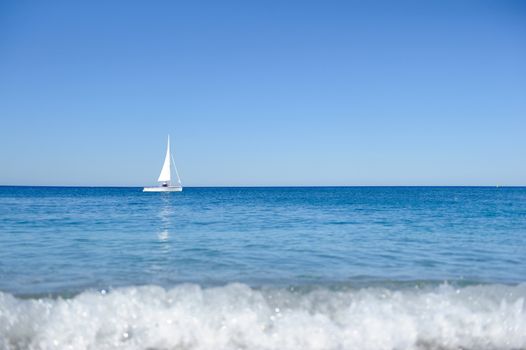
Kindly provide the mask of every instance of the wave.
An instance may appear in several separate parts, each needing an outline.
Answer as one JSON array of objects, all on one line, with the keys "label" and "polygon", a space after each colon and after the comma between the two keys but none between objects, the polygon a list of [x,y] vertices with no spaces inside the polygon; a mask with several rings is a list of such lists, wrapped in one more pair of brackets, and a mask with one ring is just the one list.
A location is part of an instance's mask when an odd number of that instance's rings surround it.
[{"label": "wave", "polygon": [[513,286],[497,285],[483,285],[458,288],[446,284],[432,287],[395,290],[385,288],[335,289],[321,287],[304,290],[289,288],[263,288],[255,289],[243,284],[232,284],[220,287],[207,288],[189,284],[167,289],[157,286],[128,287],[107,291],[87,291],[68,299],[58,298],[22,299],[0,291],[0,349],[341,349],[526,349],[526,284]]}]

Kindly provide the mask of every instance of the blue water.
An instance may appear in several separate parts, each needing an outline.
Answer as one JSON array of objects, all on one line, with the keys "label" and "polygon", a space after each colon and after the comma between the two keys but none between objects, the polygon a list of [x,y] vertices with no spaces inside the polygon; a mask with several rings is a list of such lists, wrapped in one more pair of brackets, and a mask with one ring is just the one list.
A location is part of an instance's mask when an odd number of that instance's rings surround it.
[{"label": "blue water", "polygon": [[[185,188],[182,193],[142,193],[140,188],[92,188],[0,187],[0,349],[74,348],[291,349],[419,349],[431,348],[526,349],[526,188],[439,187],[208,188]],[[105,321],[104,313],[116,317]]]},{"label": "blue water", "polygon": [[183,282],[215,285],[230,282],[242,282],[252,285],[280,284],[284,285],[358,283],[401,281],[449,281],[518,283],[526,280],[526,188],[350,187],[342,188],[186,188],[182,193],[160,194],[143,194],[139,188],[78,188],[0,187],[0,290],[21,294],[75,292],[91,287],[97,288],[149,284],[168,286]]}]

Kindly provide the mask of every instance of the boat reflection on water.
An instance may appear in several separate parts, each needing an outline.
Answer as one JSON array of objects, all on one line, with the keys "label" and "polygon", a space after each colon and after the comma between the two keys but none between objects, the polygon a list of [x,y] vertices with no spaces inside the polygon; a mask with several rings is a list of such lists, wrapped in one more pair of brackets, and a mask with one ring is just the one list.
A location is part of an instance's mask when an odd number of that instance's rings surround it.
[{"label": "boat reflection on water", "polygon": [[[158,219],[159,224],[157,236],[159,242],[168,242],[170,238],[170,230],[173,230],[173,219],[174,209],[171,202],[171,196],[161,196],[160,209],[158,212],[159,221]],[[170,247],[165,245],[165,249]]]},{"label": "boat reflection on water", "polygon": [[165,242],[169,240],[169,232],[168,230],[164,230],[158,234],[158,238],[160,242]]}]

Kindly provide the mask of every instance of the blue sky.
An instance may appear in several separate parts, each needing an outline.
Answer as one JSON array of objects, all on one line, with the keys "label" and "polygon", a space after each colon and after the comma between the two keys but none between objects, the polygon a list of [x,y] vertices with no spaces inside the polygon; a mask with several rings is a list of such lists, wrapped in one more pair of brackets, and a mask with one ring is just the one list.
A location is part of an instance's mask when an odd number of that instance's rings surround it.
[{"label": "blue sky", "polygon": [[183,184],[190,186],[242,185],[526,185],[526,4],[520,1],[218,1],[205,2],[149,1],[0,1],[0,185],[149,185],[155,183],[164,158],[166,135],[170,132]]}]

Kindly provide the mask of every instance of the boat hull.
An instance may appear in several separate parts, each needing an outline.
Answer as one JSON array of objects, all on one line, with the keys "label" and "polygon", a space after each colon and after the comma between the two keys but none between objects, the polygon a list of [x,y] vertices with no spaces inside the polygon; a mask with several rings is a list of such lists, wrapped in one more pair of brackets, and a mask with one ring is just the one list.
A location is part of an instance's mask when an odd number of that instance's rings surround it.
[{"label": "boat hull", "polygon": [[145,187],[143,188],[143,192],[180,192],[182,191],[182,187],[178,186],[170,186],[166,187],[159,186],[155,187]]}]

